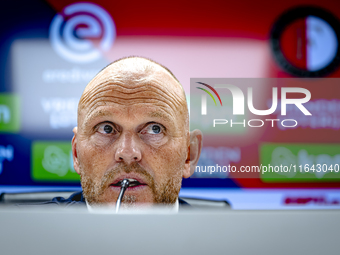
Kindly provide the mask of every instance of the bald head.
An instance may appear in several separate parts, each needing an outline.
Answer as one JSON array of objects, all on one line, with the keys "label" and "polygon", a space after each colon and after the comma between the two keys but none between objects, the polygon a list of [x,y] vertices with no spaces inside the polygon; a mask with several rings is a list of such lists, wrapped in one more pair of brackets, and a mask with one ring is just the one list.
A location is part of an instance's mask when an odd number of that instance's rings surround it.
[{"label": "bald head", "polygon": [[78,129],[85,117],[83,112],[93,111],[95,107],[103,103],[98,101],[100,98],[105,100],[104,94],[111,92],[117,94],[116,101],[119,104],[129,105],[139,102],[144,102],[157,99],[151,97],[154,95],[162,98],[161,102],[169,105],[175,114],[179,114],[188,130],[188,111],[184,89],[171,71],[162,65],[148,59],[140,57],[126,57],[113,62],[99,72],[89,83],[86,87],[80,99],[78,107]]},{"label": "bald head", "polygon": [[126,57],[113,62],[100,71],[89,83],[86,87],[79,102],[78,113],[84,106],[93,92],[104,85],[108,85],[111,83],[123,84],[128,88],[132,89],[139,86],[147,86],[151,84],[153,80],[163,80],[164,92],[168,92],[172,91],[181,101],[186,101],[184,90],[180,83],[170,70],[158,63],[152,60],[140,57]]}]

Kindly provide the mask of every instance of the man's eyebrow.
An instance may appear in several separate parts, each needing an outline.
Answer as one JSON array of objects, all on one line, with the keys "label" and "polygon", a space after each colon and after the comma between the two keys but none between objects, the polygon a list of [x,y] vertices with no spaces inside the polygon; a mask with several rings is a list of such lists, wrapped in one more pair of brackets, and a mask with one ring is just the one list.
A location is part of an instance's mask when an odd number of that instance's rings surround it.
[{"label": "man's eyebrow", "polygon": [[169,115],[162,112],[156,111],[152,112],[151,112],[147,115],[150,117],[155,118],[159,118],[167,121],[171,121],[171,119]]},{"label": "man's eyebrow", "polygon": [[91,113],[91,114],[86,117],[84,124],[84,126],[88,126],[90,121],[91,122],[94,119],[98,117],[105,116],[109,116],[113,114],[109,111],[98,110],[100,111],[95,111]]}]

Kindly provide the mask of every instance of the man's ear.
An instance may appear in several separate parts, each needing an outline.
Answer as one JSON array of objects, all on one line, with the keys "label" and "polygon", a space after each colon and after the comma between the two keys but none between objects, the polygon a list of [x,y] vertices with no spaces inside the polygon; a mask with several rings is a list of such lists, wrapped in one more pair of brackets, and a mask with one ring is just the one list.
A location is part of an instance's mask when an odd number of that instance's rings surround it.
[{"label": "man's ear", "polygon": [[73,131],[74,135],[72,139],[72,149],[73,161],[73,165],[76,172],[80,175],[79,163],[78,159],[77,150],[77,127],[74,127]]},{"label": "man's ear", "polygon": [[183,174],[184,179],[185,178],[189,178],[194,172],[200,156],[202,147],[202,133],[201,131],[197,129],[191,132],[190,133],[190,144],[188,148],[188,153]]}]

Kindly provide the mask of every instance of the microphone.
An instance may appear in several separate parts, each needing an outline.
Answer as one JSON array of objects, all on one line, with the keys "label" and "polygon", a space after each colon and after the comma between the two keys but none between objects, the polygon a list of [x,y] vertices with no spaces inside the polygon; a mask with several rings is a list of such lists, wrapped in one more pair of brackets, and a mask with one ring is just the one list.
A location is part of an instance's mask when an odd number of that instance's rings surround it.
[{"label": "microphone", "polygon": [[130,183],[128,179],[124,179],[121,183],[121,188],[120,193],[117,200],[116,205],[116,213],[118,213],[120,208],[121,202],[124,194],[126,190],[129,186]]}]

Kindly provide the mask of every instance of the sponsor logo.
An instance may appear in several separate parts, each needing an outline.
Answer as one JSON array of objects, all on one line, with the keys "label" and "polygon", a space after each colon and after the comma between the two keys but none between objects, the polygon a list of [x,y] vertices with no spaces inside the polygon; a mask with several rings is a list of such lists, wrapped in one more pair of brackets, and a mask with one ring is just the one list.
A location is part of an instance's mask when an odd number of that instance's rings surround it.
[{"label": "sponsor logo", "polygon": [[283,166],[290,167],[291,171],[269,171],[261,174],[261,179],[268,182],[273,181],[277,182],[286,181],[329,181],[330,179],[339,180],[340,176],[340,144],[263,144],[260,148],[260,161],[262,165],[270,165],[274,169]]},{"label": "sponsor logo", "polygon": [[338,205],[340,204],[340,200],[336,198],[333,199],[327,198],[323,196],[302,196],[300,197],[286,197],[284,200],[284,204],[287,205],[306,205],[310,204],[321,205]]},{"label": "sponsor logo", "polygon": [[84,84],[89,82],[99,71],[100,70],[94,69],[82,69],[75,67],[71,69],[46,69],[42,74],[42,80],[46,83],[56,83],[67,84],[80,83]]},{"label": "sponsor logo", "polygon": [[17,95],[5,94],[0,94],[0,132],[8,132],[15,133],[19,131],[20,127],[19,103],[19,98]]},{"label": "sponsor logo", "polygon": [[70,142],[39,141],[35,141],[32,145],[32,178],[37,181],[79,181],[79,175],[75,171],[73,165],[72,149]]},{"label": "sponsor logo", "polygon": [[51,128],[55,129],[68,128],[72,128],[77,126],[77,110],[79,98],[62,98],[56,97],[58,98],[41,98],[41,104],[43,109],[45,113],[49,115],[49,123]]},{"label": "sponsor logo", "polygon": [[115,25],[110,15],[100,6],[90,3],[76,3],[68,6],[63,9],[62,13],[59,13],[54,17],[50,26],[49,35],[51,44],[53,48],[61,57],[70,62],[79,63],[90,63],[102,57],[102,52],[106,52],[110,50],[116,37],[116,32]]},{"label": "sponsor logo", "polygon": [[12,161],[14,157],[14,149],[12,145],[10,145],[4,146],[0,145],[0,174],[2,173],[3,169],[3,160]]},{"label": "sponsor logo", "polygon": [[340,36],[338,27],[340,26],[338,19],[331,13],[318,7],[309,7],[300,7],[289,10],[282,14],[275,23],[272,29],[270,41],[272,50],[277,63],[286,71],[294,76],[307,77],[318,77],[325,76],[336,70],[339,65],[339,57],[340,53],[339,48],[339,40]]}]

